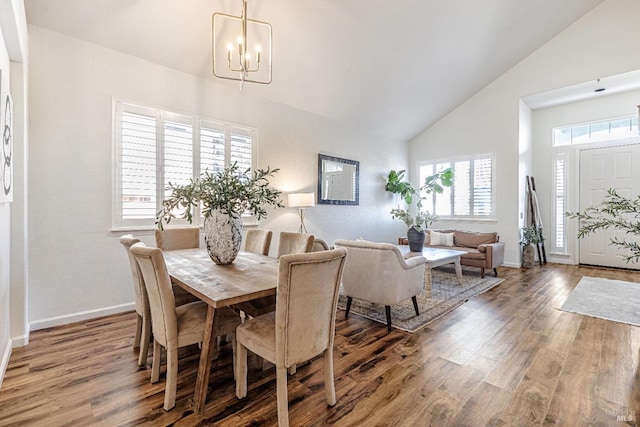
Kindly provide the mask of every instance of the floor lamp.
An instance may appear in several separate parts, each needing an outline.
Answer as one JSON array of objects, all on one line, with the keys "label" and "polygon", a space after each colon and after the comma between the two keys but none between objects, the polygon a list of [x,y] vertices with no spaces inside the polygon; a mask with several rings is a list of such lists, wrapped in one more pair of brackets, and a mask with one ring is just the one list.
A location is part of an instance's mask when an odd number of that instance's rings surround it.
[{"label": "floor lamp", "polygon": [[306,227],[304,223],[305,211],[306,208],[315,206],[315,193],[311,192],[312,193],[290,193],[288,196],[288,206],[297,208],[299,213],[300,221],[299,233],[307,233]]}]

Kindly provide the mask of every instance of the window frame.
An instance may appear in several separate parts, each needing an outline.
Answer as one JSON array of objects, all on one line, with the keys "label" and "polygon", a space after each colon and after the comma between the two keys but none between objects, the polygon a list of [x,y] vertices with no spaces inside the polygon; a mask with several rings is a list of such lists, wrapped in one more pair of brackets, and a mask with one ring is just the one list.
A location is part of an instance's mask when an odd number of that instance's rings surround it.
[{"label": "window frame", "polygon": [[[208,128],[212,125],[219,126],[219,130],[224,134],[225,157],[224,162],[225,167],[230,164],[231,152],[231,135],[234,130],[241,130],[251,141],[251,170],[255,169],[257,164],[257,147],[258,131],[256,127],[183,113],[167,110],[114,98],[112,108],[112,231],[152,230],[156,228],[155,217],[133,219],[123,217],[122,158],[123,153],[122,114],[126,112],[148,116],[155,118],[155,141],[156,173],[155,178],[156,212],[160,210],[165,191],[165,140],[164,135],[165,123],[169,121],[192,126],[191,145],[192,154],[191,158],[192,178],[198,178],[201,173],[201,128]],[[185,219],[175,218],[171,225],[183,226],[190,225]],[[203,218],[201,215],[194,215],[192,226],[201,226]],[[246,215],[248,222],[252,222],[252,215]]]},{"label": "window frame", "polygon": [[[422,187],[422,181],[420,174],[420,169],[424,166],[433,165],[433,170],[437,170],[438,165],[446,163],[453,169],[456,162],[469,162],[469,181],[470,196],[469,205],[472,212],[468,215],[455,215],[455,201],[456,197],[455,184],[455,172],[454,175],[454,182],[450,189],[449,199],[451,215],[446,215],[436,214],[439,220],[470,221],[496,221],[496,166],[495,153],[482,153],[476,154],[422,161],[418,162],[418,179]],[[490,203],[491,213],[488,215],[473,215],[473,208],[474,170],[474,161],[489,159],[491,163],[491,192]],[[436,194],[430,194],[423,203],[423,207],[431,213],[436,212]]]}]

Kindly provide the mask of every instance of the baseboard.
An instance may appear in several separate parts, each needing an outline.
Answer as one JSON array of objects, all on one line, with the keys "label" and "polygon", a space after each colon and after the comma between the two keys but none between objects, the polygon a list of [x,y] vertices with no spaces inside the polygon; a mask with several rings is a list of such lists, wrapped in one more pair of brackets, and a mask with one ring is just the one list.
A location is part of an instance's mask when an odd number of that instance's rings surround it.
[{"label": "baseboard", "polygon": [[25,346],[29,344],[29,336],[28,334],[26,335],[19,336],[17,337],[13,337],[11,338],[12,342],[12,348],[15,348]]},{"label": "baseboard", "polygon": [[123,312],[130,311],[135,309],[135,305],[133,302],[114,306],[74,313],[67,315],[57,316],[36,321],[30,322],[30,330],[33,331],[77,322]]},{"label": "baseboard", "polygon": [[515,268],[520,268],[521,266],[520,264],[516,263],[504,263],[500,266],[504,267]]},{"label": "baseboard", "polygon": [[7,369],[11,354],[12,350],[12,341],[10,338],[7,343],[7,345],[3,352],[2,358],[0,366],[0,390],[2,387],[2,383]]}]

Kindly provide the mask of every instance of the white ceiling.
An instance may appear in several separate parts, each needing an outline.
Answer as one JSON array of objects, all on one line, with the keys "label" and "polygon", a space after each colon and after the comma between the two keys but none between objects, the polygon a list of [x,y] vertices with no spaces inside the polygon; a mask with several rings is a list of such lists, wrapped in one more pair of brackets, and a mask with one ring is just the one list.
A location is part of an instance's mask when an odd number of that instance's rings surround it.
[{"label": "white ceiling", "polygon": [[[541,46],[604,0],[248,0],[248,17],[268,22],[273,26],[273,83],[269,85],[245,84],[246,92],[377,133],[403,140],[413,138]],[[213,79],[211,60],[211,15],[218,11],[240,16],[242,0],[25,0],[28,23],[57,31],[207,79]],[[218,80],[222,84],[237,86],[237,82]]]}]

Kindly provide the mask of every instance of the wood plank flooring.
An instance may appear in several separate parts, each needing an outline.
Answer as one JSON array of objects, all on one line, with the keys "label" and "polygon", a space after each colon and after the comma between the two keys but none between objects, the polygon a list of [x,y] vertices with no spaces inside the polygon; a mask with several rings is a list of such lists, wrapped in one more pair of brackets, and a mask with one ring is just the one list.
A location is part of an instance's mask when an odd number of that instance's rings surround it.
[{"label": "wood plank flooring", "polygon": [[[583,275],[640,282],[639,272],[549,264],[531,269],[498,269],[505,281],[490,291],[473,299],[416,334],[394,330],[388,333],[385,326],[356,316],[345,319],[340,310],[336,327],[335,353],[336,407],[326,406],[321,357],[299,367],[288,383],[291,426],[539,426],[543,425],[584,426],[637,425],[640,415],[640,379],[639,370],[640,328],[557,310]],[[197,346],[181,350],[176,408],[168,412],[163,411],[164,373],[159,384],[149,384],[150,366],[138,368],[132,344],[135,321],[131,312],[31,333],[30,345],[14,349],[0,393],[0,426],[126,426],[130,425],[177,426],[277,426],[274,368],[266,364],[264,370],[250,370],[248,398],[239,401],[235,396],[230,344],[222,344],[219,359],[213,363],[206,413],[199,415],[192,413],[192,402],[199,352]]]}]

